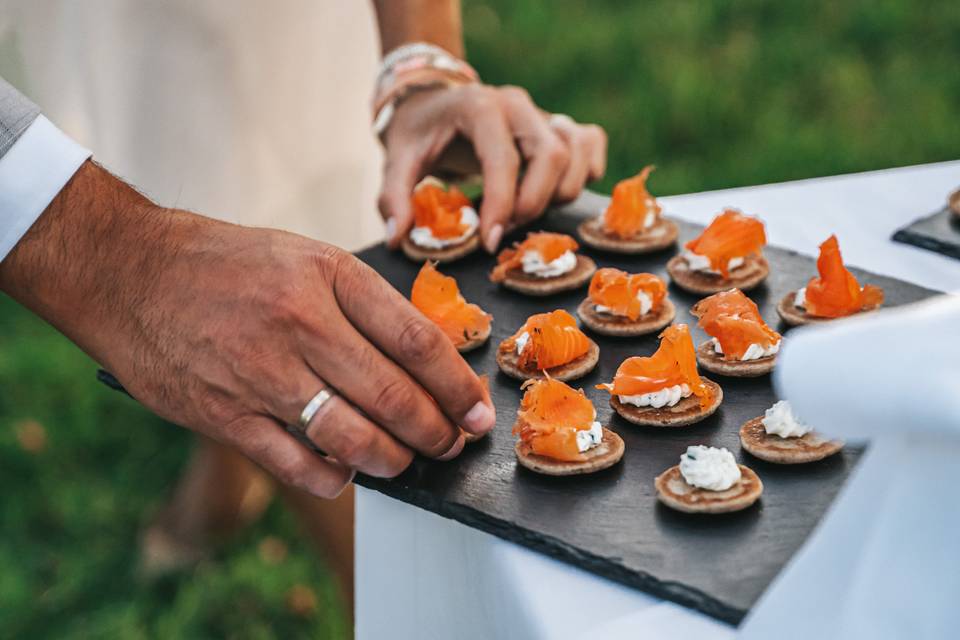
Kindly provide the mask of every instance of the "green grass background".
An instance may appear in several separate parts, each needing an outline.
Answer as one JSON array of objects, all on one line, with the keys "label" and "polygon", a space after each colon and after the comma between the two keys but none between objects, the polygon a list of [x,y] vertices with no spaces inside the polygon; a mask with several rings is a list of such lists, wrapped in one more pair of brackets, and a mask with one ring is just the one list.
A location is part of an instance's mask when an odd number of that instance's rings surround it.
[{"label": "green grass background", "polygon": [[[786,180],[960,158],[960,4],[954,0],[800,1],[574,0],[466,0],[464,10],[468,55],[487,82],[523,85],[544,108],[602,124],[610,134],[609,171],[599,188],[605,190],[651,161],[660,167],[650,186],[659,195]],[[130,401],[101,387],[93,379],[94,365],[66,340],[0,295],[0,525],[0,637],[39,638],[145,637],[338,638],[348,633],[330,574],[299,536],[290,516],[275,504],[267,516],[194,571],[156,583],[143,583],[136,578],[136,534],[161,500],[190,448],[187,434],[146,414]],[[310,585],[320,603],[313,613],[297,613],[286,606],[286,594],[296,584]],[[17,437],[29,420],[41,424],[48,439],[43,451],[27,452]],[[280,564],[269,564],[256,549],[265,536],[280,537],[291,550]]]}]

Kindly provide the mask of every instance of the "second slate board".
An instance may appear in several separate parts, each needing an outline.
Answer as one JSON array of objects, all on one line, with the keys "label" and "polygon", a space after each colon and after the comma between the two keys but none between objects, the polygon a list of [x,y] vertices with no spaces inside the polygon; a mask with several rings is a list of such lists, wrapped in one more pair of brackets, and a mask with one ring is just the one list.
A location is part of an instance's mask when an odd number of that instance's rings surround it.
[{"label": "second slate board", "polygon": [[[494,359],[498,343],[516,330],[529,315],[562,307],[573,313],[587,289],[537,300],[499,289],[486,278],[495,260],[479,253],[441,270],[457,279],[464,296],[495,316],[490,344],[466,356],[476,372],[488,374],[499,420],[492,434],[449,464],[418,459],[403,475],[391,481],[358,476],[361,485],[655,595],[692,607],[723,621],[738,623],[816,525],[857,461],[860,451],[850,446],[839,455],[811,465],[779,466],[757,460],[740,450],[738,431],[742,422],[759,415],[776,400],[769,378],[751,379],[714,378],[724,387],[725,400],[719,411],[708,420],[688,428],[661,430],[639,428],[623,421],[609,409],[607,393],[593,389],[596,383],[610,381],[619,363],[630,355],[650,355],[657,347],[656,336],[621,340],[591,335],[602,348],[597,370],[572,385],[583,388],[598,409],[598,420],[616,430],[626,442],[626,454],[618,466],[588,477],[556,478],[532,474],[516,464],[511,429],[521,396],[518,382],[500,374]],[[726,447],[761,476],[766,489],[759,504],[741,513],[710,517],[687,515],[672,511],[657,503],[652,482],[657,474],[678,462],[680,454],[692,443]],[[785,293],[805,284],[815,272],[814,260],[770,246],[765,252],[772,267],[769,280],[751,293],[766,321],[782,332],[774,306]],[[420,266],[378,245],[358,254],[407,296]],[[589,193],[573,206],[546,216],[536,227],[573,234],[582,216],[595,215],[607,200]],[[904,282],[851,269],[862,282],[883,286],[889,307],[917,301],[937,293]],[[675,250],[634,258],[584,250],[601,265],[665,275],[664,264]],[[671,286],[669,294],[678,307],[677,321],[690,324],[695,343],[707,339],[688,312],[697,298]],[[681,222],[681,244],[698,234],[702,227]],[[830,425],[816,425],[828,434]]]}]

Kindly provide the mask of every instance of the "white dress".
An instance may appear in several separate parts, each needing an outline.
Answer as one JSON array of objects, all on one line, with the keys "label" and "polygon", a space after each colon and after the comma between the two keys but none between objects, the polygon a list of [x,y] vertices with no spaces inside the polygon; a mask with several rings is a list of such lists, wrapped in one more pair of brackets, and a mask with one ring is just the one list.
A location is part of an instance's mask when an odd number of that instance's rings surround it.
[{"label": "white dress", "polygon": [[160,4],[125,0],[0,0],[0,74],[37,102],[51,120],[94,153],[95,158],[162,205],[191,209],[203,214],[248,225],[284,228],[353,249],[381,237],[381,227],[375,206],[380,170],[379,149],[370,127],[369,105],[379,50],[372,9],[369,2],[165,0]]}]

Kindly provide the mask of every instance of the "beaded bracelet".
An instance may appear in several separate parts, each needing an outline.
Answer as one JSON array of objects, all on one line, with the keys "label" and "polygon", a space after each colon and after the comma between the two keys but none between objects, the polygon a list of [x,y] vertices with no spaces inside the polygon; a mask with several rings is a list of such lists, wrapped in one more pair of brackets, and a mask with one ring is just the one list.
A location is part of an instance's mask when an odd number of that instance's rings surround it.
[{"label": "beaded bracelet", "polygon": [[413,91],[440,86],[455,86],[479,82],[479,75],[468,63],[454,56],[442,48],[428,43],[417,42],[403,45],[393,50],[384,58],[377,79],[373,102],[374,128],[378,136],[382,135],[391,121],[396,105]]}]

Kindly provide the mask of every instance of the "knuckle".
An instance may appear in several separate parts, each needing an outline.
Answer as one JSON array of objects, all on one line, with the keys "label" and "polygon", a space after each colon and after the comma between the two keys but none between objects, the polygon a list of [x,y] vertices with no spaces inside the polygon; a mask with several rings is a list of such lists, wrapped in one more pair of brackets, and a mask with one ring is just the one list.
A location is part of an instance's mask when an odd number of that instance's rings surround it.
[{"label": "knuckle", "polygon": [[445,429],[440,431],[432,442],[423,449],[423,453],[428,456],[435,458],[441,456],[449,451],[456,441],[458,437],[458,433],[450,429]]},{"label": "knuckle", "polygon": [[390,478],[398,476],[402,473],[409,467],[413,460],[413,452],[408,450],[407,449],[402,457],[390,462],[386,467],[384,475]]},{"label": "knuckle", "polygon": [[382,416],[388,416],[393,420],[403,422],[413,415],[415,408],[415,403],[412,390],[403,380],[393,380],[381,385],[380,390],[377,395],[376,407]]},{"label": "knuckle", "polygon": [[307,454],[305,450],[304,452],[287,458],[281,463],[277,467],[274,471],[274,475],[282,482],[287,485],[301,487],[305,485],[310,466],[306,457]]},{"label": "knuckle", "polygon": [[224,398],[214,394],[207,393],[202,395],[195,400],[198,415],[204,423],[221,427],[227,426],[234,422],[237,417],[238,411],[233,405]]},{"label": "knuckle", "polygon": [[570,158],[570,152],[566,144],[561,141],[559,137],[554,134],[547,138],[544,143],[544,147],[543,151],[544,155],[553,168],[564,168],[569,162]]},{"label": "knuckle", "polygon": [[528,91],[521,87],[513,85],[505,85],[500,88],[500,94],[510,102],[515,105],[526,103],[528,104],[532,104],[532,100]]},{"label": "knuckle", "polygon": [[432,363],[440,353],[444,336],[433,323],[421,317],[415,317],[406,321],[399,334],[399,348],[401,356],[407,362]]},{"label": "knuckle", "polygon": [[338,441],[332,449],[337,459],[348,466],[356,468],[365,464],[370,458],[376,442],[375,434],[370,429],[348,428],[342,431]]}]

